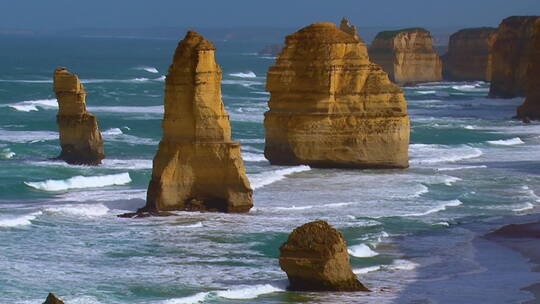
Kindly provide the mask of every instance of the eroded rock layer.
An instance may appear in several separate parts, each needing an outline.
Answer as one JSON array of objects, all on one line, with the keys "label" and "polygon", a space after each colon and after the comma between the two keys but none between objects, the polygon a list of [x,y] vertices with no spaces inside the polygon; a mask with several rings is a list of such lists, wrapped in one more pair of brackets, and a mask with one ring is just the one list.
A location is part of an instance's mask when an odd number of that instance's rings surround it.
[{"label": "eroded rock layer", "polygon": [[449,42],[449,50],[443,57],[443,73],[445,79],[457,81],[473,81],[477,80],[484,81],[491,81],[491,56],[492,47],[496,37],[497,28],[472,28],[461,30],[451,35]]},{"label": "eroded rock layer", "polygon": [[493,46],[492,65],[492,78],[489,96],[499,98],[512,98],[527,95],[527,89],[532,86],[528,83],[539,75],[528,78],[528,72],[529,66],[534,60],[533,55],[535,47],[533,42],[535,34],[535,25],[540,17],[536,16],[514,16],[503,20],[498,29],[497,36]]},{"label": "eroded rock layer", "polygon": [[62,150],[58,159],[62,159],[71,164],[98,165],[104,157],[103,140],[99,130],[96,117],[87,111],[86,106],[86,93],[77,75],[69,73],[65,68],[56,68],[54,76],[54,88],[59,106],[59,110],[57,116],[57,123],[59,127],[60,141]]},{"label": "eroded rock layer", "polygon": [[241,156],[239,143],[232,141],[230,123],[221,98],[221,84],[222,72],[215,60],[215,49],[212,43],[194,31],[189,31],[177,48],[166,78],[165,101],[165,112],[163,122],[163,136],[153,163],[152,178],[148,190],[146,206],[140,210],[150,212],[174,210],[211,211],[230,212],[247,212],[252,206],[252,193]]},{"label": "eroded rock layer", "polygon": [[526,100],[517,110],[517,114],[518,118],[540,120],[540,18],[537,18],[533,26],[533,32],[531,42],[530,60],[527,69],[527,74],[528,84]]},{"label": "eroded rock layer", "polygon": [[442,81],[442,62],[433,47],[432,37],[429,31],[419,28],[413,28],[394,31],[387,31],[378,33],[373,42],[369,50],[369,55],[372,61],[382,66],[383,70],[389,74],[391,80],[400,85],[413,84],[423,82]]},{"label": "eroded rock layer", "polygon": [[265,114],[266,143],[265,156],[272,164],[281,165],[305,164],[316,167],[373,168],[403,168],[408,166],[409,120],[407,113],[407,105],[401,89],[389,81],[386,73],[377,65],[369,61],[366,45],[359,37],[340,30],[333,23],[316,23],[302,29],[286,38],[286,44],[275,64],[269,70],[267,80],[267,89],[271,94],[269,109]]},{"label": "eroded rock layer", "polygon": [[280,266],[286,273],[290,282],[289,289],[299,291],[369,291],[365,286],[360,283],[351,268],[346,243],[341,233],[324,221],[315,221],[303,225],[295,229],[289,236],[287,242],[280,247],[280,255],[279,262]]}]

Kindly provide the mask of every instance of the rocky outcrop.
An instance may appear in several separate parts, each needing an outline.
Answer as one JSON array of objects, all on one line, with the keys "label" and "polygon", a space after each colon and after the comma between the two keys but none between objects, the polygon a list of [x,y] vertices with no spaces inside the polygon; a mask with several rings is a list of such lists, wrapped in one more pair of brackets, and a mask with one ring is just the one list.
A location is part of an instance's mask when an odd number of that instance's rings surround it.
[{"label": "rocky outcrop", "polygon": [[383,70],[389,74],[391,80],[398,84],[403,85],[413,84],[421,82],[442,81],[442,62],[433,47],[432,37],[429,31],[421,28],[413,28],[394,31],[386,31],[378,33],[373,42],[369,50],[369,55],[372,61],[382,66]]},{"label": "rocky outcrop", "polygon": [[66,68],[56,68],[54,75],[54,91],[58,100],[59,108],[57,116],[57,123],[59,127],[60,141],[62,150],[59,158],[71,164],[98,165],[104,157],[103,140],[99,130],[96,117],[87,111],[86,106],[86,93],[77,75],[69,73]]},{"label": "rocky outcrop", "polygon": [[353,36],[358,39],[359,39],[359,37],[357,31],[357,27],[353,25],[351,25],[348,19],[344,17],[341,21],[339,29]]},{"label": "rocky outcrop", "polygon": [[317,167],[366,168],[404,168],[408,166],[409,120],[407,113],[407,105],[401,89],[390,82],[386,73],[377,65],[370,62],[365,43],[358,37],[338,29],[334,23],[316,23],[302,29],[286,38],[286,44],[275,65],[269,69],[267,80],[267,89],[271,94],[269,109],[265,114],[266,143],[265,156],[274,165],[291,165],[304,164]]},{"label": "rocky outcrop", "polygon": [[540,120],[540,18],[537,18],[533,25],[531,43],[531,48],[529,56],[530,60],[528,64],[527,71],[528,86],[526,100],[517,110],[517,118]]},{"label": "rocky outcrop", "polygon": [[497,28],[486,28],[473,28],[460,30],[450,36],[448,52],[442,57],[443,63],[443,74],[445,79],[456,81],[491,81],[491,56],[492,47],[496,37]]},{"label": "rocky outcrop", "polygon": [[57,297],[57,296],[52,293],[49,293],[48,296],[43,304],[64,304],[64,302]]},{"label": "rocky outcrop", "polygon": [[215,60],[215,48],[213,44],[194,31],[188,31],[187,35],[178,45],[165,82],[165,112],[162,124],[163,136],[153,162],[153,171],[147,194],[147,205],[138,212],[151,212],[177,210],[235,212],[248,212],[252,206],[252,193],[241,156],[239,143],[232,141],[230,123],[221,98],[221,86],[222,72]]},{"label": "rocky outcrop", "polygon": [[489,95],[490,97],[499,98],[512,98],[522,96],[526,96],[528,87],[532,87],[529,83],[536,75],[532,79],[527,76],[529,66],[533,60],[532,56],[534,52],[535,47],[533,42],[535,34],[535,24],[540,17],[534,16],[514,16],[503,20],[498,29],[497,36],[493,46],[492,65],[492,78]]},{"label": "rocky outcrop", "polygon": [[365,286],[360,283],[351,268],[346,243],[341,233],[324,221],[315,221],[303,225],[295,229],[289,236],[287,241],[280,248],[280,256],[279,261],[280,267],[286,272],[290,284],[288,289],[298,291],[369,291]]}]

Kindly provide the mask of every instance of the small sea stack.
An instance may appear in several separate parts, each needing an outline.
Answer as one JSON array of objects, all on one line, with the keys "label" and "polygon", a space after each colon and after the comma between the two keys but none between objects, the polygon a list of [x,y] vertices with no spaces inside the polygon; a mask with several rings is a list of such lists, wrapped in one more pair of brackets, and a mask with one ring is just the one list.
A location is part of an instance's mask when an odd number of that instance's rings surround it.
[{"label": "small sea stack", "polygon": [[49,293],[44,303],[42,304],[64,304],[64,302],[58,298],[55,294],[51,293]]},{"label": "small sea stack", "polygon": [[99,165],[105,156],[102,137],[98,127],[97,118],[86,110],[86,92],[77,75],[69,73],[67,69],[60,67],[55,70],[54,77],[54,91],[56,95],[59,107],[57,118],[57,123],[59,127],[60,141],[62,150],[58,158],[63,160],[70,164],[85,165]]},{"label": "small sea stack", "polygon": [[449,41],[449,48],[447,53],[442,57],[443,63],[443,75],[446,80],[457,81],[491,81],[491,75],[492,48],[496,37],[497,28],[481,27],[483,28],[475,28],[463,29],[451,35]]},{"label": "small sea stack", "polygon": [[517,110],[517,117],[525,121],[530,120],[540,120],[540,18],[537,18],[533,26],[533,33],[531,43],[532,48],[530,52],[530,61],[527,68],[528,87],[525,101]]},{"label": "small sea stack", "polygon": [[369,55],[372,61],[382,66],[383,70],[389,74],[391,80],[400,85],[411,85],[422,82],[434,82],[442,80],[442,63],[440,58],[433,47],[433,40],[430,32],[422,28],[411,28],[393,31],[384,31],[377,34],[369,49]]},{"label": "small sea stack", "polygon": [[531,74],[527,72],[535,59],[534,56],[537,52],[538,44],[535,45],[536,25],[540,17],[538,16],[515,16],[504,19],[498,28],[497,36],[493,46],[492,65],[492,77],[489,96],[493,98],[511,98],[527,96],[528,87],[538,90],[538,87],[533,86],[529,83],[539,77],[538,74]]},{"label": "small sea stack", "polygon": [[147,194],[147,203],[139,212],[157,213],[163,211],[182,210],[193,211],[248,212],[252,206],[252,192],[240,153],[240,144],[231,140],[231,130],[229,118],[221,98],[221,86],[222,70],[215,60],[215,47],[210,41],[194,31],[188,31],[186,36],[179,44],[175,52],[172,64],[169,68],[165,83],[165,112],[162,124],[163,136],[153,162],[153,171]]},{"label": "small sea stack", "polygon": [[306,165],[323,168],[408,168],[408,151],[410,127],[406,101],[402,90],[390,81],[387,74],[376,64],[370,63],[366,45],[346,21],[342,31],[332,23],[321,22],[310,25],[286,37],[285,45],[274,66],[270,67],[267,77],[267,90],[270,94],[269,109],[265,114],[265,156],[273,165]]},{"label": "small sea stack", "polygon": [[279,263],[282,270],[286,272],[289,280],[289,290],[298,291],[369,291],[358,279],[352,271],[350,264],[347,246],[342,234],[326,222],[321,220],[308,223],[297,228],[289,235],[288,239],[280,248],[280,254]]}]

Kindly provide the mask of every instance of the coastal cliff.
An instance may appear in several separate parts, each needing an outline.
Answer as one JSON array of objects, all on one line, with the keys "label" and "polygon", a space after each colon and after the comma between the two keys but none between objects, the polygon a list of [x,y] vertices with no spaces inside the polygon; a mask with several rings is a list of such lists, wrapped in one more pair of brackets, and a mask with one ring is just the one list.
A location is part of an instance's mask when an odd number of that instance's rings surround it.
[{"label": "coastal cliff", "polygon": [[408,168],[409,120],[406,103],[402,90],[390,81],[387,74],[377,65],[369,61],[366,44],[357,36],[340,30],[332,23],[314,23],[286,37],[286,44],[275,64],[268,71],[267,90],[271,95],[264,122],[266,134],[265,157],[274,165],[290,165],[305,164],[315,167],[367,168]]},{"label": "coastal cliff", "polygon": [[448,52],[442,57],[443,63],[443,74],[445,79],[456,81],[473,81],[477,80],[484,81],[491,81],[491,75],[492,47],[496,37],[497,28],[486,28],[473,28],[460,30],[450,36]]},{"label": "coastal cliff", "polygon": [[535,48],[533,41],[536,34],[535,25],[540,18],[536,16],[515,16],[504,19],[499,26],[496,39],[493,46],[492,65],[492,79],[490,89],[489,96],[495,98],[513,98],[527,95],[527,89],[531,86],[529,82],[539,75],[533,75],[533,77],[528,77],[528,73],[529,67],[534,60],[533,56]]},{"label": "coastal cliff", "polygon": [[517,118],[527,118],[536,120],[540,120],[540,18],[537,18],[533,26],[533,35],[531,42],[530,61],[527,68],[527,72],[528,84],[526,100],[517,110]]},{"label": "coastal cliff", "polygon": [[433,47],[432,37],[429,31],[419,28],[413,28],[394,31],[386,31],[378,33],[373,42],[369,50],[369,55],[372,61],[382,66],[383,70],[388,73],[391,80],[398,84],[403,85],[413,84],[423,82],[442,81],[442,62]]},{"label": "coastal cliff", "polygon": [[165,84],[165,112],[162,124],[163,136],[153,162],[153,171],[147,194],[147,205],[140,212],[152,212],[176,210],[234,212],[248,212],[252,206],[252,190],[246,175],[239,144],[231,140],[231,129],[229,119],[221,98],[221,84],[222,74],[220,66],[215,62],[215,48],[213,44],[194,31],[189,31],[179,44],[175,52],[172,64],[169,68]]},{"label": "coastal cliff", "polygon": [[59,127],[60,141],[62,150],[58,158],[63,160],[70,164],[95,165],[99,165],[104,157],[103,139],[99,130],[96,117],[87,111],[86,106],[86,92],[77,75],[69,73],[66,68],[56,68],[54,75],[54,91],[56,95],[59,107],[57,118],[57,123]]}]

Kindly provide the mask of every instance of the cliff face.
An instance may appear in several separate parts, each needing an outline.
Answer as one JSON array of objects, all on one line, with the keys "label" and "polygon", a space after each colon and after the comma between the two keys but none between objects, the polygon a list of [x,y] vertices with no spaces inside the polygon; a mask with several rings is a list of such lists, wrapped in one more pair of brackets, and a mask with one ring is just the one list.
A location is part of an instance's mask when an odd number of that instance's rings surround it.
[{"label": "cliff face", "polygon": [[487,81],[491,81],[491,65],[492,57],[491,53],[493,44],[496,38],[496,33],[497,29],[493,28],[473,28],[461,30],[451,35],[449,42],[449,50],[443,57],[443,72],[445,79],[457,81],[472,81],[476,80]]},{"label": "cliff face", "polygon": [[153,163],[153,170],[147,196],[147,205],[139,211],[195,210],[200,211],[247,212],[252,206],[252,193],[241,156],[239,143],[232,141],[230,123],[221,98],[221,86],[222,72],[214,57],[215,49],[212,43],[197,33],[190,30],[177,48],[166,78],[165,101],[165,112],[163,122],[163,136]]},{"label": "cliff face", "polygon": [[299,291],[370,291],[359,282],[356,276],[352,271],[349,261],[349,257],[345,241],[341,233],[324,221],[315,221],[303,225],[295,229],[289,236],[287,242],[281,246],[279,262],[280,266],[287,274],[290,284],[288,289]]},{"label": "cliff face", "polygon": [[535,47],[533,43],[535,32],[535,25],[540,17],[532,16],[519,16],[506,18],[499,26],[496,39],[493,46],[492,65],[492,78],[489,97],[512,98],[520,96],[526,96],[527,88],[530,87],[529,81],[534,79],[527,76],[529,66],[533,60],[532,55],[534,52]]},{"label": "cliff face", "polygon": [[265,149],[265,156],[272,164],[281,165],[305,164],[316,167],[374,168],[403,168],[408,166],[409,120],[407,113],[407,106],[402,90],[390,82],[386,73],[377,64],[372,64],[369,60],[365,43],[357,37],[340,30],[333,23],[315,23],[287,37],[285,46],[274,66],[269,69],[267,80],[267,89],[271,94],[269,105],[270,110],[265,113],[266,144]]},{"label": "cliff face", "polygon": [[412,84],[421,82],[442,81],[442,62],[433,47],[431,34],[427,30],[419,29],[407,29],[395,31],[388,31],[379,33],[375,38],[369,50],[369,55],[372,61],[382,66],[383,70],[389,74],[391,80],[398,84]]},{"label": "cliff face", "polygon": [[540,120],[540,18],[537,18],[533,25],[533,32],[531,42],[530,60],[528,64],[527,73],[528,84],[526,101],[517,109],[517,116],[520,118],[528,118],[538,120]]},{"label": "cliff face", "polygon": [[98,165],[104,157],[103,140],[98,128],[96,117],[87,111],[86,106],[86,93],[77,75],[69,73],[65,68],[56,68],[54,76],[54,88],[59,106],[59,110],[57,116],[57,123],[59,127],[60,141],[62,150],[58,159],[62,159],[71,164]]}]

